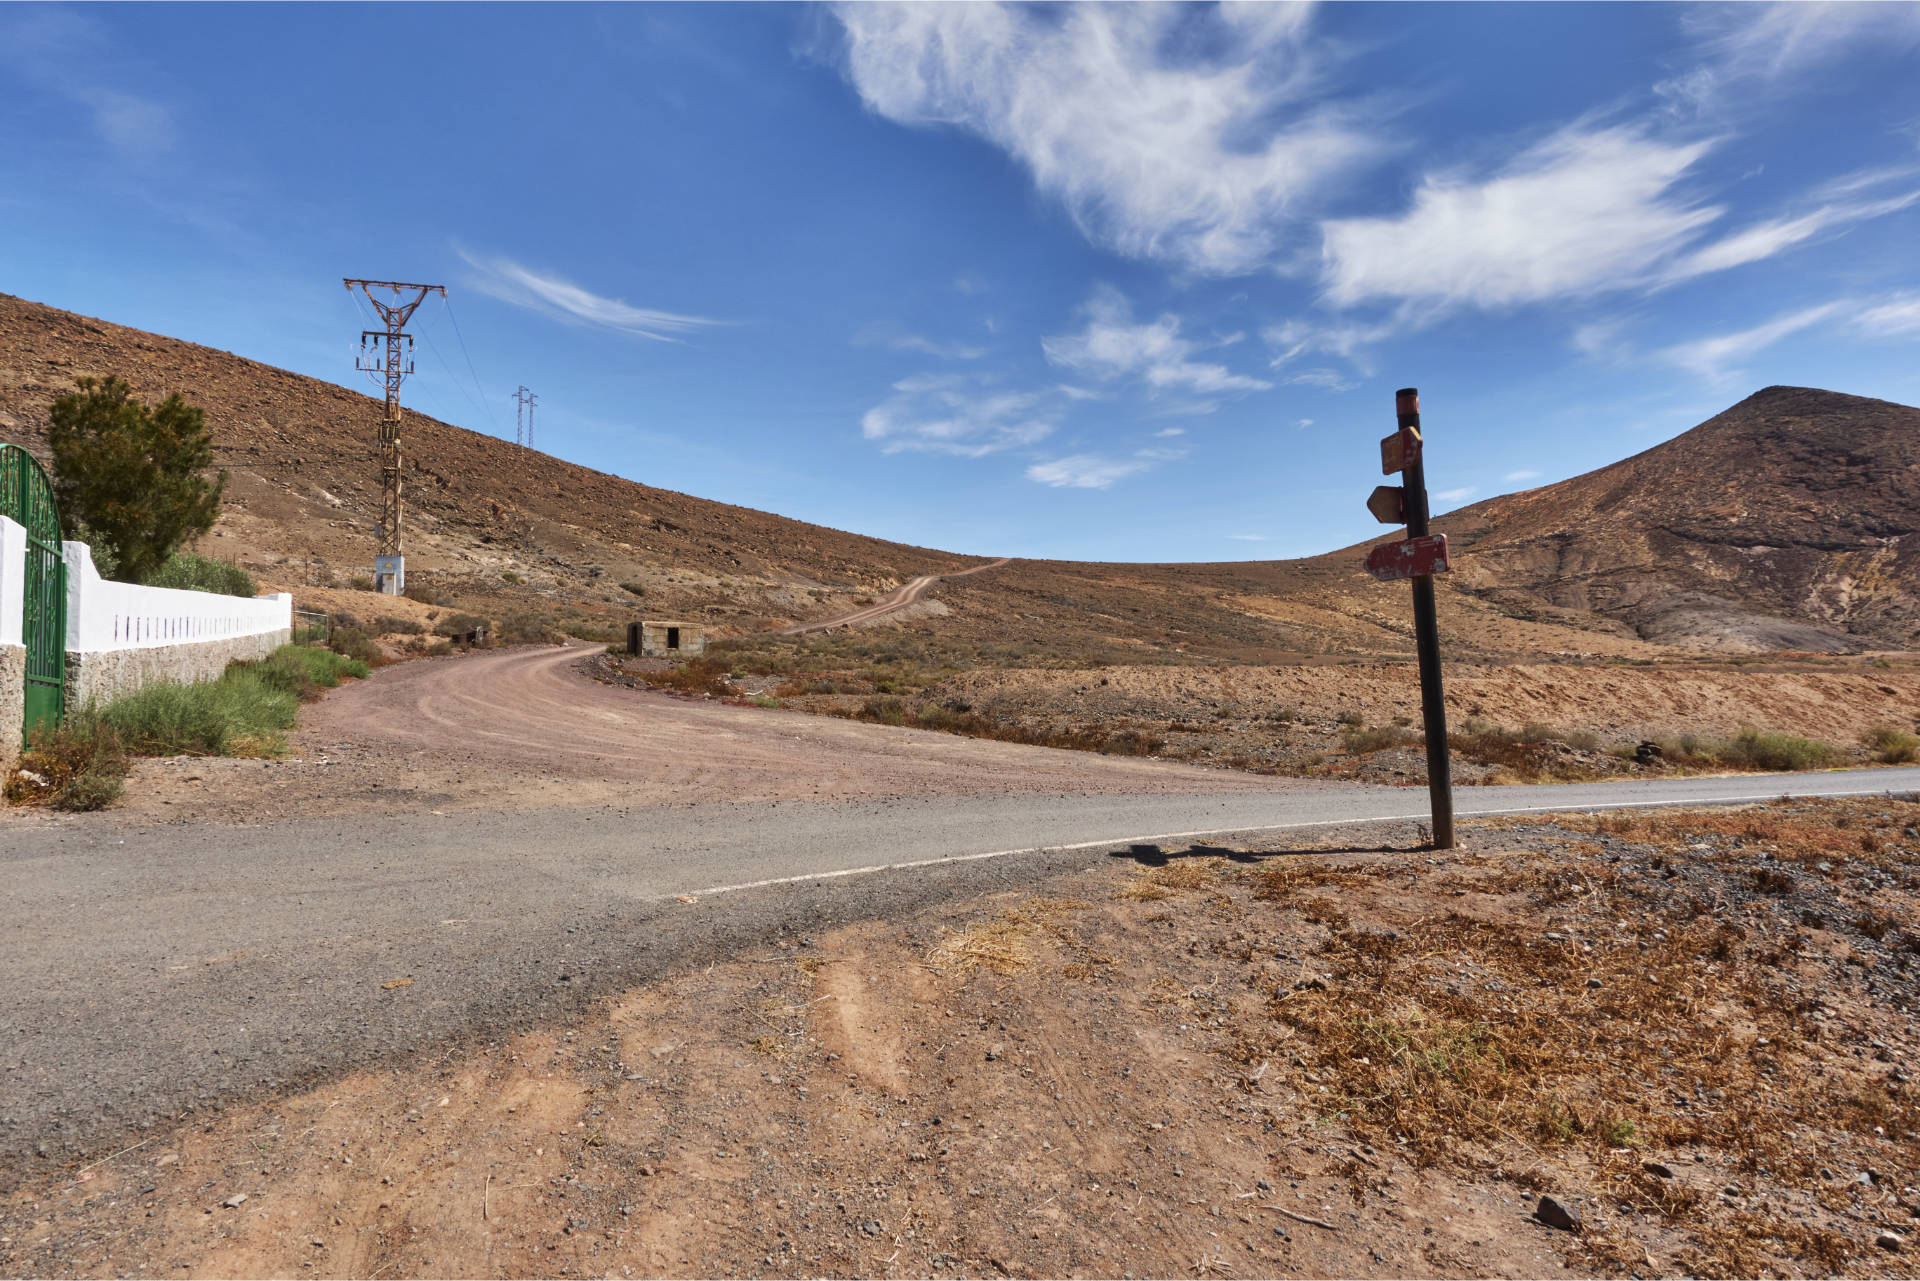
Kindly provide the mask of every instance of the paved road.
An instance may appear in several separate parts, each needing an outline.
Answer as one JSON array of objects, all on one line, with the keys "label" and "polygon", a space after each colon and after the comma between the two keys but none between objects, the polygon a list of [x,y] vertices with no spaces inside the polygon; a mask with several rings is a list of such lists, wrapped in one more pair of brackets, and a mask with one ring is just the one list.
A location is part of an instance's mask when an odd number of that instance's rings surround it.
[{"label": "paved road", "polygon": [[[590,998],[771,932],[802,933],[955,894],[1017,883],[1149,839],[1174,847],[1207,835],[1252,834],[1284,849],[1288,831],[1425,815],[1420,790],[1326,785],[1263,793],[947,797],[913,801],[866,799],[307,819],[246,826],[137,826],[105,818],[0,827],[0,972],[0,1170],[21,1152],[91,1152],[144,1123],[384,1057],[568,1014]],[[1468,790],[1460,795],[1462,817],[1511,811],[1735,801],[1777,796],[1920,790],[1920,768],[1822,774]]]},{"label": "paved road", "polygon": [[1006,565],[1011,558],[1001,558],[991,562],[944,574],[916,577],[881,601],[837,618],[800,624],[781,629],[779,634],[798,635],[836,627],[851,626],[873,621],[898,611],[917,601],[931,585],[942,580],[967,576]]}]

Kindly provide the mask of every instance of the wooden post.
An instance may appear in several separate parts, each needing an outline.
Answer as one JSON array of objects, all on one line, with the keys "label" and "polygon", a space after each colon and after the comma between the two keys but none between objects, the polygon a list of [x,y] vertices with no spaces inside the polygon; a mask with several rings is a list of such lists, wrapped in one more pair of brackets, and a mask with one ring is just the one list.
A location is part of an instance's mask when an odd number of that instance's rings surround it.
[{"label": "wooden post", "polygon": [[[1431,573],[1412,578],[1412,593],[1429,781],[1433,845],[1437,849],[1455,849],[1452,790],[1434,581]],[[1421,538],[1429,534],[1429,502],[1424,477],[1424,447],[1403,471],[1407,536]],[[1420,417],[1417,387],[1396,392],[1396,410],[1400,429],[1420,430]]]}]

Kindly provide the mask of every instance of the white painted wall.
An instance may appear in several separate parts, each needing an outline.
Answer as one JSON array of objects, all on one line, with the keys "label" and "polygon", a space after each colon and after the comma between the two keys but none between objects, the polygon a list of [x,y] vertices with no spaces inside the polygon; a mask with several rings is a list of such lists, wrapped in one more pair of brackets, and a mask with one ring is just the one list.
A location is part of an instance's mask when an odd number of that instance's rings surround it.
[{"label": "white painted wall", "polygon": [[0,515],[0,646],[20,646],[24,644],[24,591],[26,536],[24,528],[10,518]]},{"label": "white painted wall", "polygon": [[[67,651],[78,653],[171,646],[264,634],[289,629],[292,623],[292,596],[282,593],[248,599],[202,592],[135,585],[100,579],[86,544],[69,540],[63,544],[67,573]],[[0,562],[0,590],[23,577]],[[21,606],[20,596],[0,597],[0,611],[8,598],[16,601],[11,613],[17,631]]]}]

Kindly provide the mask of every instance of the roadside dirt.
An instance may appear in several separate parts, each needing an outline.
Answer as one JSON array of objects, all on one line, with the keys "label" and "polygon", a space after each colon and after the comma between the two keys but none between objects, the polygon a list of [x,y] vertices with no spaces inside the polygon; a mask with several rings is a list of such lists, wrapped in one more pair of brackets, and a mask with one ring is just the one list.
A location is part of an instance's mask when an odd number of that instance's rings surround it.
[{"label": "roadside dirt", "polygon": [[[1463,851],[1445,857],[1336,832],[1319,848],[1120,850],[1040,891],[999,894],[819,937],[774,939],[757,951],[626,994],[589,1021],[330,1085],[165,1133],[87,1168],[40,1171],[0,1206],[0,1268],[10,1275],[400,1276],[1209,1276],[1911,1275],[1909,1235],[1919,1217],[1913,1012],[1920,995],[1920,939],[1909,924],[1920,881],[1920,803],[1880,801],[1471,824]],[[1552,1230],[1530,1216],[1548,1194],[1581,1216],[1581,1231]]]},{"label": "roadside dirt", "polygon": [[518,808],[977,794],[1122,794],[1284,788],[1282,781],[1160,761],[1123,759],[867,725],[595,682],[577,669],[598,647],[511,647],[409,662],[378,670],[370,680],[347,683],[304,711],[288,759],[277,760],[177,758],[139,761],[120,810],[137,819],[231,822],[394,809]]}]

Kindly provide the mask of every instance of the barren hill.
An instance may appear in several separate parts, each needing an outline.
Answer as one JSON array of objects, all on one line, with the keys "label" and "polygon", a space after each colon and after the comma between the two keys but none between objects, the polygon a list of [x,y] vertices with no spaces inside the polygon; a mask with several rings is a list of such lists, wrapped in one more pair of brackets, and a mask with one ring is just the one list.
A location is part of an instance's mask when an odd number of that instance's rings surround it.
[{"label": "barren hill", "polygon": [[[1678,648],[1840,650],[1917,644],[1918,410],[1831,393],[1771,388],[1681,438],[1588,476],[1471,507],[1440,521],[1461,551],[1441,594],[1443,629],[1454,652],[1483,659],[1650,656]],[[409,581],[475,612],[543,611],[606,627],[643,615],[703,618],[721,635],[840,615],[912,578],[982,564],[974,557],[885,542],[627,481],[408,411],[405,424]],[[232,473],[227,511],[203,550],[243,563],[265,582],[311,595],[369,572],[379,503],[374,456],[380,403],[358,392],[219,351],[0,295],[0,436],[43,453],[47,405],[83,375],[118,374],[146,399],[177,391],[207,411],[221,462]],[[1150,566],[1025,560],[936,586],[914,617],[882,626],[917,643],[1006,662],[1322,661],[1348,655],[1406,655],[1412,647],[1404,587],[1372,583],[1354,548],[1305,561]],[[1372,480],[1356,476],[1356,502]]]},{"label": "barren hill", "polygon": [[1476,504],[1438,521],[1459,550],[1456,584],[1511,608],[1587,611],[1626,623],[1649,641],[1734,649],[1836,649],[1920,646],[1920,408],[1810,388],[1777,386],[1764,389],[1679,437],[1610,466],[1549,486]]}]

